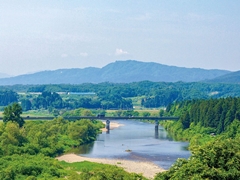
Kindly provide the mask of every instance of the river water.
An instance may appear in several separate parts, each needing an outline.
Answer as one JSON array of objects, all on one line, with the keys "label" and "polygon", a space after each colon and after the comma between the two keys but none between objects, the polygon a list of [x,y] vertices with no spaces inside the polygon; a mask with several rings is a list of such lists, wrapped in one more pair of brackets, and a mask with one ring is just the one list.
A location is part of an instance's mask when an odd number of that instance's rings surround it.
[{"label": "river water", "polygon": [[[172,164],[179,158],[186,158],[186,159],[190,156],[190,152],[185,148],[188,146],[188,142],[183,142],[175,141],[169,137],[166,131],[160,125],[158,131],[155,131],[155,127],[154,124],[131,120],[120,120],[116,121],[110,121],[119,123],[124,125],[112,130],[108,133],[104,132],[98,135],[97,140],[93,143],[89,145],[82,146],[79,150],[79,154],[82,156],[98,158],[123,159],[129,160],[148,161],[152,162],[161,167],[165,169],[169,169]],[[128,152],[125,150],[131,150]]]}]

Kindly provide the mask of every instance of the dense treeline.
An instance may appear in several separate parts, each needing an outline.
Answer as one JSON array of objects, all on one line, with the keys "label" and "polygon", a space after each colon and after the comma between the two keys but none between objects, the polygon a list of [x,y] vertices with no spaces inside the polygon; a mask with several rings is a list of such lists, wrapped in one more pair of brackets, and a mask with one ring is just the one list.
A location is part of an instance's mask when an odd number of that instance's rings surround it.
[{"label": "dense treeline", "polygon": [[[240,84],[231,84],[209,83],[203,83],[197,82],[189,83],[179,82],[175,83],[159,82],[141,81],[143,82],[125,83],[103,83],[95,84],[87,83],[79,85],[71,85],[67,84],[63,85],[47,85],[25,86],[25,91],[32,92],[42,92],[46,91],[55,92],[94,92],[98,95],[102,95],[111,93],[112,94],[117,94],[124,98],[128,97],[145,96],[150,96],[148,97],[159,95],[166,92],[170,91],[172,94],[177,95],[178,98],[185,100],[190,99],[194,99],[198,98],[204,99],[208,97],[214,97],[218,98],[221,97],[236,96],[240,96]],[[14,85],[12,89],[14,91]]]},{"label": "dense treeline", "polygon": [[166,109],[165,115],[172,115],[180,117],[179,121],[175,122],[164,122],[163,124],[168,131],[177,139],[186,140],[190,141],[190,148],[194,146],[203,144],[217,135],[228,134],[227,138],[234,138],[239,135],[239,131],[235,130],[240,126],[240,118],[239,114],[240,110],[240,98],[225,98],[205,100],[195,100],[180,102],[169,105]]},{"label": "dense treeline", "polygon": [[181,115],[180,121],[182,124],[183,129],[186,129],[190,127],[191,123],[195,125],[199,124],[202,127],[208,128],[212,128],[213,132],[219,134],[226,130],[227,127],[232,123],[234,119],[236,119],[240,120],[240,98],[236,98],[228,97],[230,98],[225,98],[205,100],[194,100],[176,103],[172,105],[169,105],[166,110],[168,114],[174,115],[178,114]]},{"label": "dense treeline", "polygon": [[94,141],[96,137],[98,130],[101,126],[96,120],[92,122],[88,120],[84,120],[73,122],[69,122],[60,117],[52,121],[29,121],[25,123],[23,127],[19,127],[18,123],[14,122],[0,123],[0,157],[5,155],[22,154],[26,154],[35,155],[40,153],[52,157],[61,154],[73,147],[76,147],[82,144],[88,143]]},{"label": "dense treeline", "polygon": [[182,179],[240,179],[240,156],[239,152],[240,146],[240,118],[239,114],[240,110],[240,98],[232,98],[227,98],[204,100],[194,100],[176,103],[168,106],[166,112],[167,114],[180,116],[180,120],[177,122],[164,122],[163,125],[167,129],[178,139],[190,140],[190,148],[193,155],[187,160],[183,159],[179,159],[168,171],[157,175],[155,179],[159,180]]},{"label": "dense treeline", "polygon": [[3,123],[0,123],[0,157],[3,156],[17,154],[26,154],[35,155],[40,153],[47,156],[53,157],[63,153],[70,149],[70,148],[79,146],[83,144],[89,143],[94,141],[98,133],[100,128],[103,126],[101,122],[93,120],[92,121],[88,120],[74,121],[70,122],[65,120],[61,117],[56,118],[50,121],[23,121],[23,119],[20,115],[22,114],[22,107],[17,103],[12,104],[14,105],[10,105],[4,109],[3,118]]},{"label": "dense treeline", "polygon": [[[233,97],[240,97],[240,84],[231,84],[203,83],[199,82],[189,83],[179,82],[175,83],[157,82],[143,81],[141,82],[115,84],[117,83],[104,83],[94,84],[88,83],[77,85],[64,84],[56,85],[26,85],[2,86],[1,89],[7,90],[11,90],[17,92],[38,92],[42,93],[47,92],[92,92],[96,93],[96,97],[91,97],[72,98],[64,99],[64,104],[59,101],[54,106],[64,108],[62,107],[72,108],[72,109],[81,107],[86,108],[99,108],[99,107],[107,109],[114,108],[120,108],[124,109],[128,108],[132,108],[132,104],[130,99],[134,97],[142,97],[141,105],[148,108],[166,106],[171,103],[194,99],[201,99]],[[35,104],[31,104],[33,109],[38,107],[45,107],[46,103],[39,97]],[[24,101],[32,97],[26,97],[24,98],[18,98]],[[25,101],[27,102],[29,107],[29,101]]]},{"label": "dense treeline", "polygon": [[146,110],[147,111],[137,110],[119,110],[109,111],[98,109],[90,109],[92,110],[81,108],[76,109],[67,111],[62,114],[63,117],[78,116],[91,116],[104,115],[112,117],[133,117],[131,116],[138,117],[138,116],[145,117],[150,117],[148,116],[157,117],[162,116],[162,112],[164,112],[164,110],[160,110],[160,114],[157,110],[155,111],[150,112]]},{"label": "dense treeline", "polygon": [[131,99],[125,99],[120,96],[116,94],[107,94],[96,97],[79,97],[71,98],[71,97],[64,100],[63,99],[58,93],[54,92],[45,92],[45,91],[36,97],[29,97],[23,98],[20,100],[23,110],[25,111],[33,109],[48,109],[51,111],[54,109],[74,109],[78,108],[99,109],[131,109],[133,108],[132,101]]},{"label": "dense treeline", "polygon": [[[67,163],[57,161],[53,158],[66,152],[73,148],[84,144],[93,142],[103,125],[101,122],[97,121],[84,120],[72,122],[65,120],[61,117],[56,118],[51,121],[27,121],[19,126],[19,118],[18,114],[21,114],[21,107],[16,102],[14,104],[5,108],[4,115],[4,123],[0,123],[0,179],[5,180],[20,179],[18,180],[53,179],[62,179],[83,180],[97,177],[99,179],[130,179],[146,179],[141,175],[126,172],[121,168],[117,168],[116,166],[104,165],[93,163],[84,162],[76,163],[71,165]],[[17,118],[7,115],[9,114],[15,114]]]},{"label": "dense treeline", "polygon": [[11,103],[16,102],[18,102],[18,97],[17,93],[10,90],[1,91],[0,89],[0,106],[6,106]]}]

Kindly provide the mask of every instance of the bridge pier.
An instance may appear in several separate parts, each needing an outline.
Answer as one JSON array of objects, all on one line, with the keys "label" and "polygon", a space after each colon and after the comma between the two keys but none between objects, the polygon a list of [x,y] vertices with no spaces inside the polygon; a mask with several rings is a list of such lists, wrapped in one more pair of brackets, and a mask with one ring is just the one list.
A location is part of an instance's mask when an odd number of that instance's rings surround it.
[{"label": "bridge pier", "polygon": [[155,120],[155,138],[158,139],[159,137],[158,138],[159,134],[158,130],[159,126],[159,120]]},{"label": "bridge pier", "polygon": [[159,124],[159,120],[155,120],[155,130],[158,130]]},{"label": "bridge pier", "polygon": [[110,129],[110,120],[106,120],[106,124],[105,128],[107,129],[107,133],[109,133]]}]

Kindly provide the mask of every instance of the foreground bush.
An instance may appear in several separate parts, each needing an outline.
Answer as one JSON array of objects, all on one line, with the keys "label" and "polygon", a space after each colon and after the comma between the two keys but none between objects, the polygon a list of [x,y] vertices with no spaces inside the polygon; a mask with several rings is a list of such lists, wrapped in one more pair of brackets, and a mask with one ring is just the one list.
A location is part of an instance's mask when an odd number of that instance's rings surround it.
[{"label": "foreground bush", "polygon": [[63,180],[66,173],[66,169],[65,171],[59,163],[59,162],[51,158],[41,155],[37,155],[33,156],[29,155],[23,155],[21,156],[17,155],[14,155],[10,156],[6,156],[1,158],[0,161],[0,179],[3,180],[12,180],[16,179],[21,180],[30,179],[34,180],[35,179],[58,179],[62,178]]},{"label": "foreground bush", "polygon": [[239,152],[240,146],[240,139],[219,139],[207,144],[200,147],[201,148],[195,149],[192,153],[192,155],[189,160],[179,159],[170,169],[170,170],[163,173],[157,175],[155,179],[157,180],[194,179],[198,180],[199,179],[240,179],[240,150]]},{"label": "foreground bush", "polygon": [[35,155],[40,153],[50,157],[54,157],[63,153],[69,150],[74,147],[84,144],[89,143],[94,141],[101,127],[102,123],[97,121],[84,120],[72,122],[67,121],[60,117],[50,121],[27,121],[22,128],[16,122],[0,123],[0,156],[10,155],[15,154],[26,154]]},{"label": "foreground bush", "polygon": [[41,155],[30,155],[24,154],[26,155],[17,155],[7,156],[0,158],[0,180],[35,180],[39,179],[41,180],[45,179],[50,180],[66,180],[64,179],[73,180],[86,180],[90,179],[103,180],[107,179],[116,180],[122,179],[123,180],[142,180],[147,179],[140,175],[133,173],[128,173],[121,168],[114,166],[88,162],[81,162],[69,164],[70,163],[60,162],[52,158]]},{"label": "foreground bush", "polygon": [[95,179],[137,179],[145,179],[140,175],[126,172],[121,168],[114,166],[93,163],[83,162],[70,164],[58,161],[52,158],[63,153],[73,148],[83,144],[89,143],[94,141],[103,123],[96,121],[84,120],[72,122],[67,121],[60,117],[50,121],[27,121],[23,127],[19,127],[19,123],[15,122],[0,123],[0,180],[12,180],[16,179],[18,180],[53,179],[51,180],[60,179],[78,180]]}]

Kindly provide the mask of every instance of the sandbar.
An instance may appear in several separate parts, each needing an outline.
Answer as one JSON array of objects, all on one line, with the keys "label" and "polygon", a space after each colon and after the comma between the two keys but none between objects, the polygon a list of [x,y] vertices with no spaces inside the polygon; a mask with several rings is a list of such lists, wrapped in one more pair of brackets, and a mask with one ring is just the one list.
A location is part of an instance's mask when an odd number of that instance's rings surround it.
[{"label": "sandbar", "polygon": [[134,161],[119,159],[113,159],[97,158],[93,158],[85,157],[74,154],[66,154],[56,158],[57,159],[60,161],[64,161],[69,163],[86,161],[99,163],[106,164],[115,165],[119,167],[121,167],[126,171],[128,172],[141,173],[144,177],[152,179],[157,173],[166,171],[155,164],[151,162],[145,161]]}]

